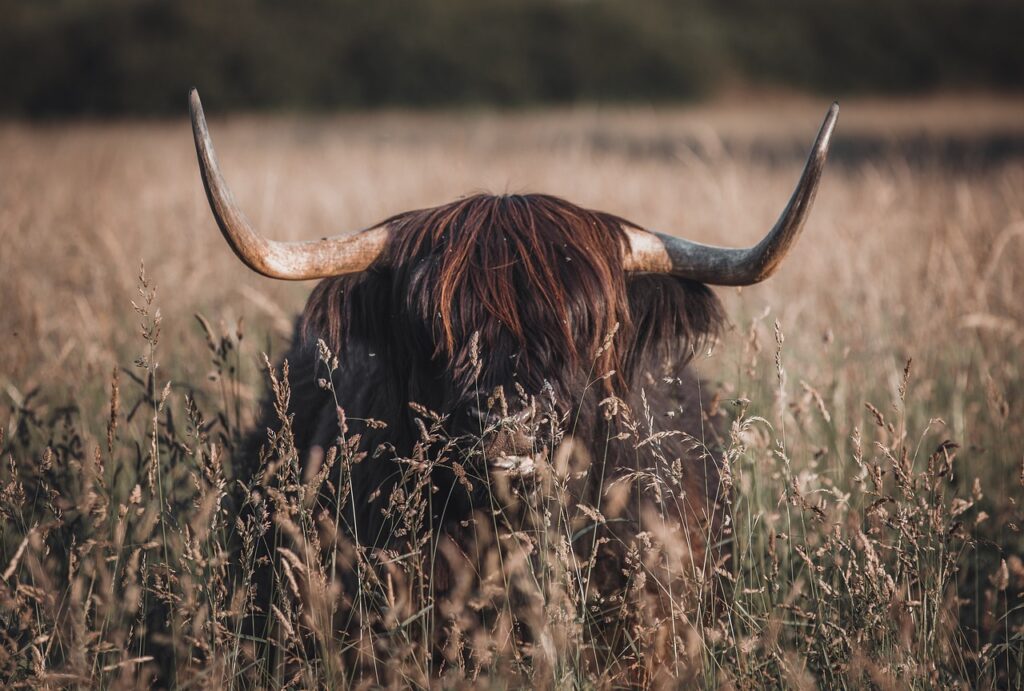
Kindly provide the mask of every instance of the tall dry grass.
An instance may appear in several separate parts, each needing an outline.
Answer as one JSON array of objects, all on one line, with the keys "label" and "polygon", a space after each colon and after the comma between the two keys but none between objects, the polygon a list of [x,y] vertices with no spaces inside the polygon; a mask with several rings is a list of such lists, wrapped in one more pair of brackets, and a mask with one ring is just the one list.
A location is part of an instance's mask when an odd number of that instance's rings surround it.
[{"label": "tall dry grass", "polygon": [[[726,456],[733,490],[735,574],[721,618],[707,622],[665,575],[681,547],[664,534],[636,544],[628,569],[633,588],[590,602],[589,567],[573,536],[614,516],[614,506],[581,504],[577,485],[588,467],[567,451],[543,472],[533,493],[495,486],[496,508],[479,546],[483,571],[441,599],[431,589],[437,564],[457,560],[447,542],[414,530],[425,509],[406,495],[392,507],[409,522],[409,552],[365,554],[337,533],[346,497],[339,483],[333,518],[315,509],[326,476],[300,467],[285,428],[266,447],[280,490],[233,484],[230,458],[270,377],[261,354],[274,360],[309,287],[275,284],[248,274],[225,247],[207,213],[186,122],[0,127],[0,386],[3,390],[0,568],[0,671],[13,684],[136,686],[171,668],[180,686],[407,684],[533,684],[547,687],[693,683],[742,687],[1020,685],[1023,566],[1019,528],[1024,434],[1020,347],[1024,339],[1024,161],[1011,155],[947,161],[943,138],[992,143],[1020,137],[1020,103],[946,100],[922,104],[845,103],[846,153],[830,168],[804,238],[778,276],[758,288],[721,291],[734,328],[697,362],[726,423]],[[441,202],[471,190],[542,190],[703,241],[741,245],[758,237],[786,200],[801,163],[789,153],[811,136],[822,108],[797,101],[757,111],[741,106],[670,112],[580,110],[545,114],[379,115],[307,120],[242,119],[212,123],[228,178],[256,224],[282,239],[359,228],[398,210]],[[262,566],[258,540],[273,533],[279,540],[271,566],[275,600],[261,603],[250,588]],[[636,444],[671,426],[671,411],[619,411],[633,420]],[[325,467],[363,462],[354,443],[322,459]],[[900,145],[921,133],[935,150]],[[434,460],[408,465],[413,484]],[[609,618],[620,622],[618,638],[601,633]],[[341,584],[352,573],[359,575],[357,597]],[[268,664],[266,640],[280,653]],[[427,415],[425,435],[440,434]]]}]

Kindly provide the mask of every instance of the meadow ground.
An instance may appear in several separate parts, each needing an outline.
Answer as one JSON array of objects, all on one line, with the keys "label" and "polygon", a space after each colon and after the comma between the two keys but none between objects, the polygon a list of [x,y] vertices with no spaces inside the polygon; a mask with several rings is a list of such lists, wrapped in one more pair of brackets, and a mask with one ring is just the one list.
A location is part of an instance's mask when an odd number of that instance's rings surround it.
[{"label": "meadow ground", "polygon": [[[928,686],[951,683],[1020,687],[1024,654],[1024,544],[1019,503],[1024,495],[1024,101],[944,97],[920,102],[844,102],[833,156],[803,238],[775,278],[751,289],[720,289],[732,327],[695,364],[729,415],[728,455],[734,488],[736,580],[726,616],[712,626],[675,611],[670,644],[652,645],[664,622],[637,624],[629,651],[605,667],[561,647],[587,646],[586,604],[547,595],[547,623],[527,623],[536,646],[499,633],[517,627],[497,615],[473,649],[491,651],[465,669],[465,656],[431,657],[427,620],[449,618],[429,598],[384,606],[394,620],[363,657],[401,650],[402,665],[371,672],[384,682],[425,684],[437,674],[516,679],[544,686],[603,685],[627,679],[660,685],[684,674],[705,686]],[[0,550],[0,674],[23,683],[134,685],[157,665],[145,632],[160,628],[146,617],[165,606],[180,683],[229,685],[254,673],[223,548],[234,525],[225,512],[232,443],[249,424],[268,379],[262,357],[280,354],[311,285],[276,283],[249,273],[228,250],[211,219],[199,180],[183,98],[178,122],[0,124],[0,445],[3,453]],[[702,242],[749,245],[769,227],[787,199],[827,103],[790,99],[673,110],[587,109],[516,113],[356,114],[326,117],[217,117],[216,98],[207,98],[212,129],[226,177],[259,229],[283,240],[361,228],[403,209],[433,205],[473,191],[544,191]],[[319,638],[317,656],[295,642],[290,659],[261,683],[353,681],[345,656]],[[282,639],[316,630],[301,602],[330,595],[304,582],[275,610]],[[554,569],[552,582],[569,583],[565,568],[534,558],[529,569]]]}]

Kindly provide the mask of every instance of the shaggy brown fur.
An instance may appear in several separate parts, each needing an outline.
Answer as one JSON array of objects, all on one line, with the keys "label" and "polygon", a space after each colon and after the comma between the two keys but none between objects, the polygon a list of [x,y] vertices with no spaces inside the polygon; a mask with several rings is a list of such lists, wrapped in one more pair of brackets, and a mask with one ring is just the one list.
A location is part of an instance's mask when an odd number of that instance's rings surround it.
[{"label": "shaggy brown fur", "polygon": [[[701,440],[705,436],[693,390],[671,392],[655,383],[665,374],[696,382],[684,367],[723,323],[719,301],[705,285],[665,275],[627,275],[623,268],[626,220],[545,195],[479,195],[429,209],[405,212],[380,223],[392,229],[391,245],[375,265],[361,274],[325,279],[315,287],[300,322],[294,347],[286,356],[291,366],[292,406],[297,447],[304,451],[333,446],[339,437],[334,395],[316,384],[326,373],[316,354],[316,340],[323,339],[341,363],[333,378],[338,403],[353,420],[370,418],[386,422],[383,432],[352,423],[352,433],[362,433],[367,451],[386,442],[392,458],[408,457],[419,435],[410,401],[447,416],[452,435],[479,433],[481,422],[472,412],[499,386],[511,393],[517,386],[534,395],[548,390],[563,412],[576,411],[576,437],[588,444],[602,439],[597,401],[613,392],[636,410],[643,409],[638,390],[644,385],[652,409],[661,413],[684,408],[672,425]],[[381,513],[398,470],[380,456],[371,464],[361,464],[353,481],[354,500],[360,510],[351,529],[367,544],[378,544],[390,533]],[[438,523],[449,523],[470,512],[480,499],[454,494]],[[705,481],[703,470],[693,474],[701,486],[699,494],[712,503],[720,488]],[[274,426],[272,409],[256,430]],[[261,433],[245,455],[254,460]],[[601,376],[612,372],[602,387],[591,385]],[[693,455],[681,448],[669,450],[683,457]],[[474,351],[479,353],[479,366],[474,368]]]},{"label": "shaggy brown fur", "polygon": [[[465,382],[469,374],[467,345],[473,334],[479,334],[480,350],[492,360],[515,360],[514,375],[550,380],[567,371],[616,372],[620,392],[628,385],[627,376],[652,345],[685,345],[674,364],[683,365],[718,329],[722,318],[717,300],[701,285],[668,277],[626,278],[622,258],[627,241],[623,227],[636,225],[610,214],[587,210],[549,195],[486,195],[478,194],[439,207],[402,213],[377,225],[392,229],[392,245],[369,274],[321,281],[309,299],[302,321],[303,340],[308,343],[322,337],[335,352],[344,352],[349,338],[367,336],[366,310],[384,306],[383,295],[387,292],[391,317],[404,323],[393,331],[399,338],[405,326],[434,362],[439,362],[466,388],[509,383],[505,381]],[[627,283],[645,283],[655,304],[630,306]],[[361,286],[372,282],[382,289],[373,305],[358,300]],[[670,284],[688,288],[688,299],[674,303]],[[618,337],[600,353],[603,340],[618,328]],[[376,279],[390,277],[386,287]],[[634,325],[634,316],[647,321]]]},{"label": "shaggy brown fur", "polygon": [[[685,569],[694,574],[707,573],[724,552],[714,545],[722,539],[727,507],[715,456],[697,445],[712,436],[703,418],[699,382],[686,365],[723,323],[719,302],[705,285],[666,275],[628,275],[622,267],[628,221],[545,195],[476,195],[434,208],[403,213],[381,223],[393,231],[387,251],[364,273],[327,279],[316,285],[299,324],[289,360],[296,446],[305,454],[337,444],[340,434],[336,404],[349,416],[348,434],[362,434],[362,447],[374,456],[351,467],[351,498],[343,529],[365,546],[389,546],[398,526],[387,514],[388,500],[403,481],[403,459],[411,456],[421,435],[411,401],[444,415],[451,437],[478,439],[489,418],[485,401],[499,387],[518,400],[517,391],[551,400],[551,416],[571,422],[571,433],[595,461],[592,485],[583,492],[597,506],[608,482],[630,476],[667,477],[673,464],[683,467],[681,476],[654,494],[642,479],[629,480],[632,495],[615,527],[600,530],[612,540],[603,547],[610,582],[621,577],[623,550],[640,530],[671,531],[691,544]],[[492,498],[480,482],[472,492],[460,483],[448,464],[433,470],[434,513],[431,528],[456,536],[475,511],[488,511]],[[616,441],[622,419],[607,420],[600,403],[614,394],[641,417],[646,406],[656,414],[655,429],[686,433],[636,448],[636,440]],[[333,375],[333,394],[316,383],[328,374],[316,351],[317,339],[325,341],[340,363]],[[461,461],[479,477],[485,477],[488,447],[476,443]],[[553,448],[535,427],[530,439],[535,448]],[[388,424],[382,431],[359,421],[377,419]],[[272,410],[257,429],[275,426]]]}]

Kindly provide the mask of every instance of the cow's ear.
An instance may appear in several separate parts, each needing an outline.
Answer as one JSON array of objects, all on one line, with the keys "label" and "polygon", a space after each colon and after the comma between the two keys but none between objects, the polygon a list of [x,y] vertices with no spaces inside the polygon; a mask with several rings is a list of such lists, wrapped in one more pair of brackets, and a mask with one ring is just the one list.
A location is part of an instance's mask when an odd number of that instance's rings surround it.
[{"label": "cow's ear", "polygon": [[718,336],[725,322],[724,311],[718,298],[710,288],[697,282],[665,275],[649,274],[637,274],[627,278],[627,292],[633,329],[628,355],[631,361],[638,362],[639,358],[656,358],[683,365]]},{"label": "cow's ear", "polygon": [[308,300],[300,321],[303,340],[314,344],[321,338],[333,352],[340,354],[349,338],[374,341],[385,338],[390,306],[388,302],[388,283],[373,271],[324,279],[315,287]]},{"label": "cow's ear", "polygon": [[394,314],[396,307],[391,297],[392,283],[389,277],[377,271],[369,271],[362,274],[346,277],[344,309],[344,332],[346,336],[374,343],[391,342],[398,315]]}]

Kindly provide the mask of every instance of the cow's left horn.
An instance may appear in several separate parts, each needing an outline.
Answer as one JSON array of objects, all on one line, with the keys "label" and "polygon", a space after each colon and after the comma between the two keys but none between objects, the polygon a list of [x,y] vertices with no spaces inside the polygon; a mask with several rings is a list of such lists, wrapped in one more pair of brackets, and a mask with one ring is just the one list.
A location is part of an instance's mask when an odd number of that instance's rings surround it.
[{"label": "cow's left horn", "polygon": [[374,228],[353,234],[327,237],[315,241],[295,242],[280,242],[267,239],[257,233],[236,204],[219,168],[198,93],[193,88],[190,93],[191,120],[201,175],[211,209],[225,239],[239,258],[251,269],[268,277],[289,280],[306,280],[359,272],[371,265],[387,245],[388,230],[382,227]]},{"label": "cow's left horn", "polygon": [[787,206],[771,231],[755,246],[744,249],[723,248],[700,244],[669,235],[630,228],[626,229],[631,247],[625,258],[626,271],[667,273],[709,284],[738,286],[754,284],[768,278],[776,269],[799,235],[816,193],[827,155],[831,136],[838,117],[838,103],[833,103],[828,111],[796,188]]}]

